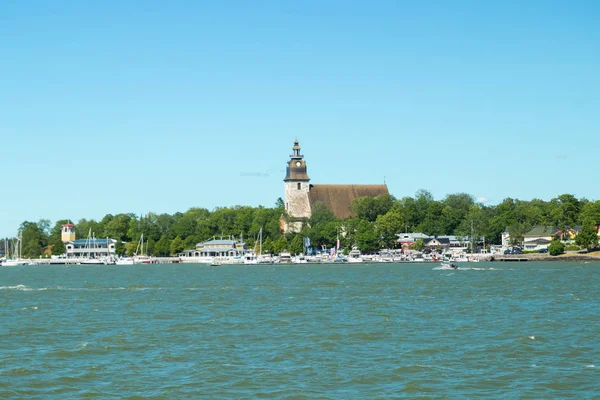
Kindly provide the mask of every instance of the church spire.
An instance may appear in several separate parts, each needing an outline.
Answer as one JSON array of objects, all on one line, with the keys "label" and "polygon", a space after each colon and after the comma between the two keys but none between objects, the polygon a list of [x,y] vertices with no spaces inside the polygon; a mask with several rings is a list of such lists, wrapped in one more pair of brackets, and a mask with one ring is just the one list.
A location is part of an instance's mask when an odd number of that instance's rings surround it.
[{"label": "church spire", "polygon": [[298,139],[295,139],[292,154],[288,162],[286,174],[284,181],[309,181],[310,179],[307,174],[306,164],[300,151],[301,150]]},{"label": "church spire", "polygon": [[300,148],[298,139],[296,137],[293,148],[293,153],[291,156],[291,158],[296,159],[302,159],[303,157],[300,153]]}]

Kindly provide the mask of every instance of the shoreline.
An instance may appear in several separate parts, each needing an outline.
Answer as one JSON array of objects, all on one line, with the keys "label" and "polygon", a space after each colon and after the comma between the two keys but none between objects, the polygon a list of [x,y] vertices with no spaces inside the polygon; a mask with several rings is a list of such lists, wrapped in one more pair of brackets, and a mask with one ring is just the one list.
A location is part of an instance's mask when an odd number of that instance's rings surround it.
[{"label": "shoreline", "polygon": [[518,259],[530,261],[546,261],[550,262],[559,261],[600,261],[600,252],[595,252],[590,254],[572,253],[568,253],[556,256],[552,256],[548,254],[538,254],[540,253],[525,254],[505,255],[497,257],[495,261],[503,262],[500,258],[509,260],[513,259],[517,260]]}]

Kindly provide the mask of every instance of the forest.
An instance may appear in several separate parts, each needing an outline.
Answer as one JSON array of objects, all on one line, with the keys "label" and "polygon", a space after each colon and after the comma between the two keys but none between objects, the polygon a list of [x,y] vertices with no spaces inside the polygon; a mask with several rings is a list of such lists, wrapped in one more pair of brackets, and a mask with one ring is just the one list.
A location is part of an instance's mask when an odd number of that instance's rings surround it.
[{"label": "forest", "polygon": [[[500,244],[502,232],[508,229],[515,244],[535,225],[552,225],[560,228],[579,226],[594,228],[600,220],[600,201],[592,201],[569,194],[563,194],[548,201],[538,199],[522,200],[507,198],[497,205],[478,204],[472,195],[464,193],[449,194],[443,200],[435,200],[428,190],[420,190],[413,196],[398,198],[390,195],[356,198],[351,205],[354,217],[339,221],[321,202],[314,205],[311,217],[300,232],[283,235],[280,229],[280,218],[287,218],[281,197],[271,207],[257,206],[220,207],[213,210],[203,208],[191,208],[184,213],[136,215],[132,213],[108,214],[98,221],[91,219],[49,221],[45,219],[36,222],[26,221],[19,226],[22,243],[22,256],[31,258],[49,254],[60,255],[66,251],[60,237],[62,225],[69,222],[74,223],[78,240],[87,238],[90,232],[97,238],[111,238],[117,240],[117,253],[121,255],[135,253],[141,234],[147,241],[148,252],[156,256],[175,255],[185,249],[192,249],[199,243],[215,237],[242,237],[250,248],[255,248],[262,229],[262,249],[264,253],[278,253],[285,250],[295,254],[302,252],[305,237],[309,238],[313,249],[334,247],[338,236],[344,250],[356,246],[364,252],[373,252],[383,248],[393,248],[396,234],[403,232],[420,232],[430,235],[444,235],[469,236],[472,228],[475,237],[483,237],[488,244]],[[0,242],[0,249],[15,239],[8,238]]]}]

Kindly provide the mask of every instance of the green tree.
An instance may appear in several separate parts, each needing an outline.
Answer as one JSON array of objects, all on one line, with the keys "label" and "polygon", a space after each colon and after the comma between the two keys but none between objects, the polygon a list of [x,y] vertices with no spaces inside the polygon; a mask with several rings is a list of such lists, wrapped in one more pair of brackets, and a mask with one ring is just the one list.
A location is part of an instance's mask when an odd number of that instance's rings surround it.
[{"label": "green tree", "polygon": [[113,217],[109,221],[105,223],[104,228],[104,236],[108,237],[117,241],[117,242],[124,241],[129,241],[128,235],[127,235],[132,218],[131,214],[118,214]]},{"label": "green tree", "polygon": [[118,256],[122,256],[126,254],[126,248],[125,243],[127,243],[120,240],[117,240],[115,244],[115,251]]},{"label": "green tree", "polygon": [[551,200],[551,216],[553,223],[561,228],[574,225],[577,219],[580,209],[580,201],[571,194],[563,194]]},{"label": "green tree", "polygon": [[323,202],[317,202],[314,207],[311,218],[309,220],[310,231],[309,235],[312,247],[317,248],[330,245],[336,237],[339,223],[335,216],[326,206]]},{"label": "green tree", "polygon": [[89,235],[98,237],[97,235],[103,234],[103,230],[101,233],[101,227],[99,223],[93,219],[89,220],[82,218],[75,225],[76,238],[81,239],[87,239]]},{"label": "green tree", "polygon": [[420,224],[418,225],[417,230],[424,233],[428,235],[442,235],[447,233],[444,230],[443,221],[440,217],[441,213],[442,215],[443,206],[440,202],[432,200],[428,202],[428,204],[424,218]]},{"label": "green tree", "polygon": [[180,236],[176,236],[172,241],[170,247],[171,254],[172,254],[176,255],[184,250],[184,243],[181,237]]},{"label": "green tree", "polygon": [[396,234],[401,233],[405,225],[405,222],[401,213],[398,208],[393,208],[384,215],[378,216],[375,223],[375,231],[381,240],[382,244],[388,248],[393,248],[397,238]]},{"label": "green tree", "polygon": [[202,241],[202,239],[196,236],[192,235],[193,236],[189,236],[184,239],[184,250],[186,250],[195,249],[197,244]]},{"label": "green tree", "polygon": [[513,246],[517,246],[522,244],[524,239],[524,235],[526,232],[527,228],[524,224],[518,223],[514,223],[508,227],[508,230],[510,238],[510,244]]},{"label": "green tree", "polygon": [[299,235],[295,235],[291,242],[290,241],[289,250],[291,254],[299,254],[303,253],[304,248],[303,243],[303,238]]},{"label": "green tree", "polygon": [[166,234],[163,234],[159,240],[154,244],[153,254],[157,256],[169,256],[170,254],[170,242]]},{"label": "green tree", "polygon": [[595,224],[600,223],[600,200],[595,202],[585,201],[581,209],[580,219],[582,226],[586,219],[591,219]]},{"label": "green tree", "polygon": [[26,221],[21,224],[19,230],[21,233],[21,253],[24,258],[29,258],[38,257],[43,254],[44,249],[47,245],[47,238],[43,231],[44,225],[32,222]]},{"label": "green tree", "polygon": [[267,237],[264,241],[263,239],[262,250],[263,248],[263,253],[268,254],[274,254],[274,244],[270,237]]},{"label": "green tree", "polygon": [[585,220],[583,225],[580,230],[575,239],[576,244],[587,249],[594,247],[598,244],[599,239],[595,222],[590,218]]},{"label": "green tree", "polygon": [[420,238],[419,237],[410,247],[410,248],[415,250],[422,251],[426,247],[424,239]]},{"label": "green tree", "polygon": [[441,215],[443,231],[447,234],[457,234],[456,230],[464,221],[475,202],[473,196],[465,193],[459,193],[457,194],[450,194],[441,202],[442,206]]},{"label": "green tree", "polygon": [[281,236],[274,245],[274,253],[280,253],[286,251],[288,251],[289,247],[289,245],[287,241],[284,236]]},{"label": "green tree", "polygon": [[380,246],[379,242],[379,238],[374,229],[373,224],[365,220],[360,220],[357,227],[357,231],[355,235],[356,244],[359,249],[363,252],[367,253],[372,252],[378,250]]},{"label": "green tree", "polygon": [[61,255],[66,253],[66,248],[63,242],[61,241],[57,242],[55,242],[55,243],[51,245],[51,254],[54,255]]},{"label": "green tree", "polygon": [[350,206],[350,210],[357,215],[358,218],[366,220],[370,222],[374,222],[378,216],[386,214],[393,206],[395,200],[390,194],[378,195],[380,196],[370,197],[371,196],[360,197],[353,200]]},{"label": "green tree", "polygon": [[564,253],[565,246],[561,241],[557,240],[552,240],[548,247],[549,254],[553,256],[556,256]]}]

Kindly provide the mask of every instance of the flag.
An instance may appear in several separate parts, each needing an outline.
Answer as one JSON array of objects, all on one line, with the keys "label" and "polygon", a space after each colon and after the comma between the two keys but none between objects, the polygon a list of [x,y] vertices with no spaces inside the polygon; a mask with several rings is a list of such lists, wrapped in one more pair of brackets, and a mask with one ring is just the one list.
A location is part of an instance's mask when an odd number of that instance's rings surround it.
[{"label": "flag", "polygon": [[305,237],[304,239],[304,243],[305,247],[308,247],[306,248],[310,247],[310,239],[309,237]]},{"label": "flag", "polygon": [[330,254],[331,256],[335,255],[335,248],[332,247],[330,250]]},{"label": "flag", "polygon": [[338,237],[337,242],[337,249],[339,252],[340,248],[340,241]]}]

